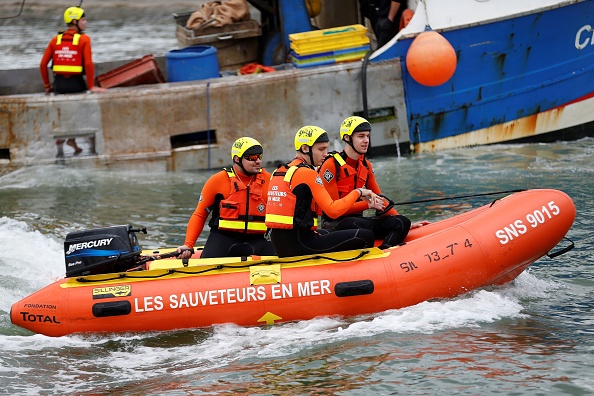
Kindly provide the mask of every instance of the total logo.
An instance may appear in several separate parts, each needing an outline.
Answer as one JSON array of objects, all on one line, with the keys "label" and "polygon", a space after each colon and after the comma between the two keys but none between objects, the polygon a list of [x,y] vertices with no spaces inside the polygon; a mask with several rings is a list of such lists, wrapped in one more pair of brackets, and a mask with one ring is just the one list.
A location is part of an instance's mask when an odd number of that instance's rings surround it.
[{"label": "total logo", "polygon": [[20,312],[20,316],[21,314],[23,322],[29,322],[46,323],[61,324],[61,323],[54,315],[34,314],[27,312]]}]

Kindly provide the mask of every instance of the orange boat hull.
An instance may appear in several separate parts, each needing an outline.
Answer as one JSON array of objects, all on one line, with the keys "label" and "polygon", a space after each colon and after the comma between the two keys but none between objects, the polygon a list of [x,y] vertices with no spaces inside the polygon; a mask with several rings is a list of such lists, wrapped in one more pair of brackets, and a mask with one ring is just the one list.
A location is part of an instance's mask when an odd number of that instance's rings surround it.
[{"label": "orange boat hull", "polygon": [[282,259],[272,258],[250,261],[229,260],[223,264],[201,265],[62,279],[15,303],[11,310],[12,323],[38,333],[53,336],[90,332],[132,332],[207,327],[214,324],[233,323],[244,326],[251,326],[309,319],[319,316],[354,316],[410,306],[433,298],[451,298],[481,287],[504,284],[514,279],[529,265],[546,254],[565,236],[575,219],[575,207],[570,197],[557,190],[530,190],[511,195],[492,204],[411,231],[404,245],[382,251],[377,248],[329,254],[316,258],[309,256]]}]

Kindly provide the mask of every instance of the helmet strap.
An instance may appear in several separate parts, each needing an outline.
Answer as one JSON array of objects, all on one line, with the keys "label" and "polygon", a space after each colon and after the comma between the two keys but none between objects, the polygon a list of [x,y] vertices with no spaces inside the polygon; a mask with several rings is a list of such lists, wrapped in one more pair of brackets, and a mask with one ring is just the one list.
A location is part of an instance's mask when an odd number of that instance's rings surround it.
[{"label": "helmet strap", "polygon": [[239,166],[242,170],[245,175],[249,175],[250,176],[257,173],[249,172],[247,171],[243,165],[242,158],[241,159],[238,155],[237,158],[240,160],[234,163]]},{"label": "helmet strap", "polygon": [[315,167],[313,157],[313,153],[312,146],[307,146],[309,147],[309,151],[308,152],[304,152],[302,148],[298,149],[300,150],[298,151],[304,155],[308,156],[310,160],[310,165]]},{"label": "helmet strap", "polygon": [[242,161],[240,157],[236,157],[238,158],[238,161],[233,160],[235,161],[234,162],[238,167],[242,169],[244,174],[248,174],[248,173],[244,167]]},{"label": "helmet strap", "polygon": [[[358,151],[354,146],[352,142],[352,137],[351,135],[345,135],[345,137],[343,137],[343,139],[357,154],[361,156],[364,155],[364,154]],[[344,139],[347,137],[346,136],[349,136],[349,138],[348,140]]]},{"label": "helmet strap", "polygon": [[315,165],[313,157],[313,151],[311,146],[309,151],[308,155],[309,154],[310,161],[311,166],[315,167]]}]

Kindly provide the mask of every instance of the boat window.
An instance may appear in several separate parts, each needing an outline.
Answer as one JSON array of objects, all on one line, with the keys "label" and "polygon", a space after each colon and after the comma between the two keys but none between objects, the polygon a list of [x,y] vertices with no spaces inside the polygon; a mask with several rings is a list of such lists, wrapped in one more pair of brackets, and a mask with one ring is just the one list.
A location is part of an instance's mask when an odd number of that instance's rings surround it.
[{"label": "boat window", "polygon": [[201,131],[186,133],[187,134],[174,135],[170,137],[171,147],[174,149],[183,147],[187,147],[196,145],[215,144],[217,143],[216,130],[212,130],[208,131]]}]

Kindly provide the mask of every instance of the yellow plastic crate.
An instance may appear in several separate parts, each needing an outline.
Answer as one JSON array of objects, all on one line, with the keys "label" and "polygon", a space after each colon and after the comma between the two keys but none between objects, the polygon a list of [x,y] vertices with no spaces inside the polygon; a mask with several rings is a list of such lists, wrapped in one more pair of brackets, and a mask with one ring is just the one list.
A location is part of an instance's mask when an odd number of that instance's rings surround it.
[{"label": "yellow plastic crate", "polygon": [[360,24],[352,25],[320,30],[292,34],[288,35],[291,42],[290,48],[296,53],[300,55],[308,55],[312,54],[362,46],[370,43],[369,39],[366,35],[367,31],[366,27]]},{"label": "yellow plastic crate", "polygon": [[298,55],[292,51],[291,53],[292,63],[298,68],[324,65],[359,60],[365,57],[366,53],[370,50],[370,45],[365,45],[360,47],[346,49],[327,52],[323,52],[310,55]]}]

